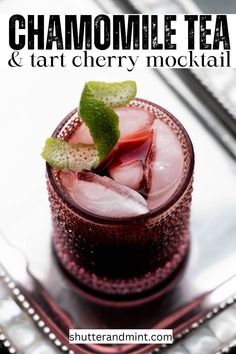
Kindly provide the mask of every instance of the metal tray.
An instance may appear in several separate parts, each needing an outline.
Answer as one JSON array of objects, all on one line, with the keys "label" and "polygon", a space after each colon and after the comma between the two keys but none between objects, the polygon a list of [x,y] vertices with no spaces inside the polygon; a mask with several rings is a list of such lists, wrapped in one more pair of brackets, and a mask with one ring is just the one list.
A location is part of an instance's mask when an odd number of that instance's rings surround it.
[{"label": "metal tray", "polygon": [[50,333],[58,348],[71,353],[146,353],[152,350],[154,346],[142,345],[119,345],[115,346],[93,345],[74,346],[68,344],[68,328],[173,328],[176,340],[235,300],[236,288],[236,276],[234,276],[236,263],[236,220],[235,216],[236,204],[236,172],[235,163],[223,149],[199,124],[192,116],[191,122],[185,123],[189,126],[192,139],[195,146],[196,164],[191,223],[191,247],[188,258],[182,268],[170,282],[164,287],[146,297],[127,302],[106,300],[94,301],[94,296],[79,288],[67,277],[57,262],[51,244],[50,225],[46,225],[47,231],[43,238],[48,240],[43,243],[38,251],[42,257],[43,271],[38,272],[35,266],[31,267],[32,258],[28,263],[20,252],[8,244],[2,236],[0,240],[0,253],[1,265],[6,270],[2,274],[10,285],[13,296],[17,295],[17,300],[22,308],[30,306],[33,310],[32,319],[39,323],[42,331]]}]

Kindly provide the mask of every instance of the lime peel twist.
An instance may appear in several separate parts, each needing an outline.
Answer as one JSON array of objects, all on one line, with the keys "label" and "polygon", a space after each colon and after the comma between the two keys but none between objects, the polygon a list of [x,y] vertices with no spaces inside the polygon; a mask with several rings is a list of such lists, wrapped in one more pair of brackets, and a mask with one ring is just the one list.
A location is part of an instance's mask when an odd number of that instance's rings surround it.
[{"label": "lime peel twist", "polygon": [[90,81],[85,84],[81,97],[78,112],[82,120],[88,128],[95,145],[79,144],[71,144],[64,140],[53,137],[47,139],[45,146],[41,155],[53,168],[77,171],[84,169],[90,170],[97,167],[102,160],[109,154],[116,144],[120,136],[119,125],[119,118],[113,108],[121,107],[129,103],[136,95],[136,83],[133,81],[127,81],[116,83],[109,83]]},{"label": "lime peel twist", "polygon": [[120,136],[119,125],[119,119],[117,113],[111,108],[117,108],[125,105],[130,102],[130,100],[134,98],[136,94],[136,83],[133,81],[126,81],[118,83],[107,83],[91,81],[86,83],[81,97],[80,104],[78,112],[84,122],[89,129],[90,133],[97,148],[100,160],[106,157],[116,144]]},{"label": "lime peel twist", "polygon": [[68,142],[58,138],[51,137],[46,140],[45,146],[41,155],[53,168],[61,170],[70,170],[74,171],[82,169],[89,169],[96,168],[99,163],[99,159],[97,150],[94,145],[80,144],[69,144]]}]

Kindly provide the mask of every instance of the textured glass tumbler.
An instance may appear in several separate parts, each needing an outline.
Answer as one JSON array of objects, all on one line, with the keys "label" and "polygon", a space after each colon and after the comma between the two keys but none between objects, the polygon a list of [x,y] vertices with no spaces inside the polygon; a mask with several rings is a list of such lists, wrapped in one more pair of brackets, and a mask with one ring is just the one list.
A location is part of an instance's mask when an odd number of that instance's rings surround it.
[{"label": "textured glass tumbler", "polygon": [[[175,272],[182,262],[187,252],[189,244],[189,220],[193,177],[194,157],[192,145],[187,133],[181,124],[168,112],[157,105],[142,99],[136,99],[129,105],[143,108],[152,112],[172,128],[182,147],[184,159],[184,169],[182,179],[177,189],[168,201],[156,209],[144,215],[126,218],[109,218],[93,214],[83,209],[72,200],[63,190],[58,181],[56,172],[47,164],[47,180],[53,224],[53,242],[56,253],[62,266],[76,282],[84,287],[102,294],[119,296],[139,294],[160,285],[165,281]],[[54,132],[53,136],[68,139],[80,122],[73,110],[61,123]]]}]

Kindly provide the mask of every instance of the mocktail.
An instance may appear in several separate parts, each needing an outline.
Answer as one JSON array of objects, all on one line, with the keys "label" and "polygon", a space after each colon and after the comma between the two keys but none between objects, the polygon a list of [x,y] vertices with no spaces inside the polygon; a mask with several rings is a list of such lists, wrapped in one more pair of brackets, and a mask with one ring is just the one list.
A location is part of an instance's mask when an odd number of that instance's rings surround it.
[{"label": "mocktail", "polygon": [[[151,289],[166,280],[180,265],[186,254],[189,242],[189,220],[192,186],[192,179],[194,159],[191,141],[183,127],[171,114],[155,104],[139,99],[135,99],[125,106],[114,110],[119,118],[120,137],[108,155],[93,168],[72,171],[68,169],[55,169],[47,165],[49,195],[53,220],[53,238],[55,250],[62,265],[73,278],[84,286],[101,293],[113,295],[130,295]],[[70,145],[93,146],[94,142],[89,130],[75,110],[64,119],[52,136],[68,141]]]}]

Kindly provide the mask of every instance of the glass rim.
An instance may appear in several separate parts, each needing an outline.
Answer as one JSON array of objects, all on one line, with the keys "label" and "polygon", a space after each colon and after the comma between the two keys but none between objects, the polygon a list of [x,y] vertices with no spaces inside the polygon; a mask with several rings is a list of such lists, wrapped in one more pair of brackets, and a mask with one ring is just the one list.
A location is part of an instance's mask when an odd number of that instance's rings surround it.
[{"label": "glass rim", "polygon": [[[118,225],[127,224],[134,222],[144,222],[151,218],[159,216],[160,217],[177,203],[185,193],[193,175],[194,165],[194,149],[190,138],[186,130],[176,117],[164,108],[150,101],[140,98],[136,98],[131,102],[139,102],[150,105],[166,114],[180,129],[184,136],[188,152],[189,152],[190,160],[188,170],[180,188],[177,189],[169,199],[158,207],[144,214],[130,217],[109,217],[98,215],[87,210],[78,205],[63,189],[58,182],[53,171],[53,169],[46,161],[46,170],[49,181],[54,190],[66,205],[76,214],[90,221],[102,224]],[[62,120],[53,132],[52,137],[58,137],[58,135],[62,129],[72,116],[76,113],[77,109],[74,109]]]}]

